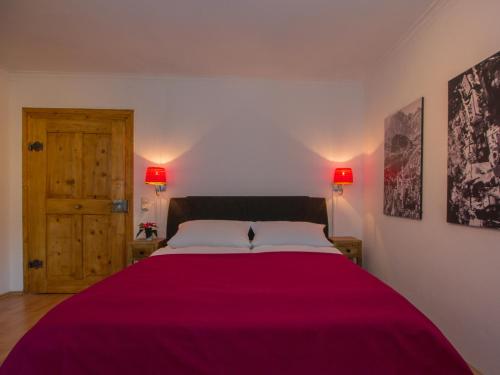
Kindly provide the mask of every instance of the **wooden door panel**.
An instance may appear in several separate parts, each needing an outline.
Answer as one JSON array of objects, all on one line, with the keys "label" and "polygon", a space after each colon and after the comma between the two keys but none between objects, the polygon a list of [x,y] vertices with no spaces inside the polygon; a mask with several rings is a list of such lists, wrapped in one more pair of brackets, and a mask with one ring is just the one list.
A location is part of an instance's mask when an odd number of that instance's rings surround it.
[{"label": "wooden door panel", "polygon": [[[41,149],[27,151],[28,146],[23,152],[24,198],[25,278],[25,290],[32,292],[76,292],[125,267],[126,243],[132,238],[132,201],[128,213],[112,213],[112,200],[132,200],[132,158],[133,154],[132,139],[132,112],[123,110],[64,110],[24,109],[23,114],[23,137],[26,144],[37,141],[44,145]],[[28,268],[29,260],[37,260],[35,268]]]},{"label": "wooden door panel", "polygon": [[93,200],[89,199],[47,199],[46,206],[47,213],[54,214],[110,214],[112,207],[112,200],[107,200],[97,199]]},{"label": "wooden door panel", "polygon": [[97,120],[88,119],[56,118],[51,118],[47,123],[47,131],[52,132],[63,132],[67,133],[69,132],[84,133],[101,134],[99,133],[110,134],[111,132],[111,122],[108,120],[97,119]]},{"label": "wooden door panel", "polygon": [[[126,139],[132,135],[127,134],[127,128],[121,126],[119,121],[115,120],[111,124],[112,138],[111,149],[112,165],[118,166],[112,170],[111,198],[114,200],[127,195],[127,183],[130,184],[127,180],[130,176],[126,169],[126,164],[120,164],[118,161],[126,158],[133,153],[130,142],[126,142]],[[112,260],[111,258],[113,273],[122,267],[121,264],[126,263],[126,253],[119,253],[116,249],[126,248],[126,234],[130,229],[131,223],[127,223],[128,218],[118,214],[111,214],[111,224],[112,232],[119,234],[112,237],[110,242],[112,250]]]},{"label": "wooden door panel", "polygon": [[112,199],[121,199],[126,193],[125,185],[126,181],[126,175],[125,164],[118,162],[127,157],[127,153],[130,154],[133,150],[127,150],[126,139],[126,129],[122,126],[120,122],[116,120],[112,122],[112,140],[111,149],[112,165],[117,167],[112,169],[112,187],[111,191]]},{"label": "wooden door panel", "polygon": [[83,215],[83,236],[84,258],[84,273],[85,277],[92,276],[105,276],[111,274],[112,270],[111,254],[112,248],[111,244],[109,240],[110,236],[110,215]]},{"label": "wooden door panel", "polygon": [[82,279],[82,263],[83,259],[82,254],[81,228],[82,224],[81,215],[47,215],[47,279],[52,280],[65,280]]},{"label": "wooden door panel", "polygon": [[52,198],[80,198],[82,185],[81,183],[82,167],[82,134],[76,133],[47,133],[47,176],[48,180],[47,189],[47,197]]},{"label": "wooden door panel", "polygon": [[[31,183],[25,185],[25,196],[29,196],[29,205],[25,200],[24,205],[24,213],[23,217],[25,229],[24,238],[25,245],[30,251],[29,259],[37,259],[46,264],[46,222],[45,218],[46,202],[46,156],[41,152],[29,152],[25,157],[26,162],[29,166],[29,176]],[[29,133],[24,136],[27,138],[27,143],[38,141],[45,145],[47,139],[46,134],[46,120],[41,118],[32,119]],[[30,272],[26,260],[24,266],[25,275],[30,274],[30,291],[35,292],[44,292],[46,288],[46,277],[45,272]],[[25,181],[29,177],[25,176]]]},{"label": "wooden door panel", "polygon": [[[110,245],[112,249],[122,249],[127,247],[126,235],[129,227],[126,222],[127,218],[123,215],[117,214],[111,214],[111,231],[114,235],[110,239]],[[111,260],[112,272],[115,272],[121,269],[126,262],[126,253],[114,250],[111,254]]]},{"label": "wooden door panel", "polygon": [[83,137],[83,191],[82,198],[105,199],[110,199],[111,195],[111,172],[112,168],[111,141],[111,134],[84,134]]}]

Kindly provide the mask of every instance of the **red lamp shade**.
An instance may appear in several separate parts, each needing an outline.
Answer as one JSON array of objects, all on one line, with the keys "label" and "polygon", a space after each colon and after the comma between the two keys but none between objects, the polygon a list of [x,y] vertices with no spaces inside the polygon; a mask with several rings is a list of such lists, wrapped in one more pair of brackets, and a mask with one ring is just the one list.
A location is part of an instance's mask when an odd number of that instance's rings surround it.
[{"label": "red lamp shade", "polygon": [[166,177],[166,172],[165,168],[159,167],[148,167],[146,171],[145,182],[146,184],[157,185],[166,185],[167,182]]},{"label": "red lamp shade", "polygon": [[351,168],[336,168],[334,174],[333,183],[339,185],[345,185],[352,184],[353,182],[353,173]]}]

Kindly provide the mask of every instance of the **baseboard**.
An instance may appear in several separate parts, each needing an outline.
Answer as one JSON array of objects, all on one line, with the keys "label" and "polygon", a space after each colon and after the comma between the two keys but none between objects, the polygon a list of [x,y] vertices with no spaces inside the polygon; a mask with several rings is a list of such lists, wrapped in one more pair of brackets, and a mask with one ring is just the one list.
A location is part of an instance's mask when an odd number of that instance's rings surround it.
[{"label": "baseboard", "polygon": [[11,291],[9,292],[5,292],[7,293],[0,294],[0,299],[5,298],[11,296],[16,296],[22,295],[25,293],[21,291]]}]

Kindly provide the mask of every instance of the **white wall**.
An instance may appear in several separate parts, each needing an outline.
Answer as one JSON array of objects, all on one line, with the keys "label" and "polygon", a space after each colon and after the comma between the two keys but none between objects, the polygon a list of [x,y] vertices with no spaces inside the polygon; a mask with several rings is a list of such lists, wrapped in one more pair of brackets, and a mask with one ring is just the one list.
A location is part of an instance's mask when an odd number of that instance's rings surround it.
[{"label": "white wall", "polygon": [[0,294],[9,291],[9,253],[8,249],[9,233],[7,226],[9,216],[8,205],[9,198],[8,189],[7,178],[9,167],[8,145],[7,141],[8,137],[8,128],[7,124],[8,116],[8,87],[9,89],[8,75],[5,71],[0,69],[0,130],[2,135],[0,138],[0,169],[4,175],[0,184],[0,212],[2,213],[0,216]]},{"label": "white wall", "polygon": [[309,82],[297,83],[273,81],[224,78],[219,79],[171,78],[37,74],[11,74],[10,138],[13,167],[7,180],[11,187],[9,229],[13,235],[11,242],[11,290],[22,290],[22,238],[18,229],[21,225],[21,110],[23,106],[47,107],[127,108],[135,110],[135,200],[136,223],[149,217],[140,212],[140,196],[154,197],[152,188],[143,184],[145,166],[158,163],[166,166],[169,176],[169,187],[164,197],[191,195],[308,195],[326,197],[331,202],[331,177],[334,167],[348,165],[354,168],[356,183],[346,189],[345,196],[337,201],[335,234],[362,236],[362,156],[358,152],[362,149],[363,107],[362,86],[356,83],[341,83],[329,84]]},{"label": "white wall", "polygon": [[[499,346],[500,342],[500,231],[452,225],[446,223],[447,143],[447,81],[500,50],[500,2],[491,0],[456,0],[445,2],[427,19],[408,41],[374,68],[367,89],[365,183],[364,232],[366,263],[368,269],[400,291],[429,316],[444,332],[466,359],[487,374],[500,374]],[[424,132],[423,221],[417,221],[389,217],[382,215],[383,187],[383,134],[384,118],[420,96],[425,96]]]}]

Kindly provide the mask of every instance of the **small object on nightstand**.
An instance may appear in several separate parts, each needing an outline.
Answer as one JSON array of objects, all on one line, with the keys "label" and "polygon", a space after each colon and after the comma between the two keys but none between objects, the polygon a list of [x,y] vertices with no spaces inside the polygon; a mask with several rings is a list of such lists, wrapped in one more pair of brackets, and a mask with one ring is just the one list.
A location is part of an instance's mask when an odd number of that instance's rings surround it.
[{"label": "small object on nightstand", "polygon": [[135,238],[139,237],[140,234],[144,232],[146,238],[144,239],[149,240],[151,240],[157,237],[158,232],[157,229],[157,224],[154,222],[147,222],[143,223],[139,223],[139,230]]},{"label": "small object on nightstand", "polygon": [[135,240],[130,242],[128,246],[128,250],[127,263],[130,265],[150,256],[152,253],[164,245],[163,243],[165,239],[161,238],[155,238],[151,240]]},{"label": "small object on nightstand", "polygon": [[336,236],[328,238],[333,242],[334,246],[338,249],[348,258],[360,266],[362,266],[362,241],[354,237],[347,237]]}]

